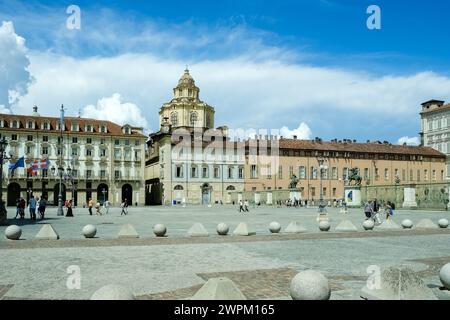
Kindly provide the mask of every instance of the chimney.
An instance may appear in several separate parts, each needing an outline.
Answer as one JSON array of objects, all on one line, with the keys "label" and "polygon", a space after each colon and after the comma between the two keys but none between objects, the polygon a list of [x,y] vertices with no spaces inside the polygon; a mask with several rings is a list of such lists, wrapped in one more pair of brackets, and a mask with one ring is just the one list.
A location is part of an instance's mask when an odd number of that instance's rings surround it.
[{"label": "chimney", "polygon": [[295,140],[297,140],[297,135],[294,135],[293,138]]}]

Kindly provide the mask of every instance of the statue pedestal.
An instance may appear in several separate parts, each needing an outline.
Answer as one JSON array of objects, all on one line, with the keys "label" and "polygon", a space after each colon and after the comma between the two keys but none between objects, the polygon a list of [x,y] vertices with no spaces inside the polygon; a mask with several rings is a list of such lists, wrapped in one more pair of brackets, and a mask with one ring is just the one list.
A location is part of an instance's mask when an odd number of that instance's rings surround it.
[{"label": "statue pedestal", "polygon": [[347,205],[347,207],[360,208],[362,204],[361,201],[361,193],[360,186],[347,186],[344,188],[345,192],[345,199],[344,199]]},{"label": "statue pedestal", "polygon": [[292,203],[293,201],[294,203],[295,199],[299,201],[301,200],[301,192],[300,192],[296,189],[291,189],[289,195],[289,199],[290,199]]},{"label": "statue pedestal", "polygon": [[405,187],[404,190],[404,201],[402,205],[403,208],[410,208],[414,209],[418,207],[416,200],[416,192],[415,187],[411,186],[409,187]]}]

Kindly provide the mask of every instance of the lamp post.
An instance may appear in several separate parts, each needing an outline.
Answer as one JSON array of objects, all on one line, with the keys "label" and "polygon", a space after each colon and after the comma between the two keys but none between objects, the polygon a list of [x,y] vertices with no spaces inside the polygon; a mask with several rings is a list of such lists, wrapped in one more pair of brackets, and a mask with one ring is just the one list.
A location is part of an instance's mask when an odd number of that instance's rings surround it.
[{"label": "lamp post", "polygon": [[104,199],[103,204],[106,202],[106,189],[104,188],[102,189],[103,197],[103,201]]},{"label": "lamp post", "polygon": [[[61,114],[59,126],[60,127],[60,131],[59,144],[58,142],[60,153],[60,157],[58,166],[59,182],[58,208],[57,213],[58,216],[62,216],[64,215],[63,210],[62,189],[63,169],[62,165],[63,157],[63,137],[64,115],[64,107],[62,104],[60,110]],[[52,168],[53,173],[54,172],[55,168]]]},{"label": "lamp post", "polygon": [[319,208],[318,210],[319,214],[326,213],[326,206],[323,197],[323,186],[322,188],[323,182],[323,173],[327,168],[328,167],[324,165],[325,159],[321,158],[318,159],[320,171],[320,193]]},{"label": "lamp post", "polygon": [[3,161],[10,158],[6,156],[6,148],[8,144],[5,137],[0,138],[0,225],[6,225],[7,221],[7,211],[2,197],[3,195]]}]

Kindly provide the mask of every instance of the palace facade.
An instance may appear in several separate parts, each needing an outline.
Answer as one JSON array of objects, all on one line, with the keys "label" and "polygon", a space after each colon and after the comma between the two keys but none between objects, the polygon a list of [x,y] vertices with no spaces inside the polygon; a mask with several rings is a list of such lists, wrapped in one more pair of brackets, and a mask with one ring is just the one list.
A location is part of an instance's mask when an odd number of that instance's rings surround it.
[{"label": "palace facade", "polygon": [[357,168],[362,181],[360,186],[401,186],[425,183],[436,183],[443,182],[445,178],[445,164],[446,156],[440,152],[430,147],[398,145],[377,141],[362,143],[347,139],[343,140],[323,141],[319,138],[313,140],[287,139],[281,137],[270,140],[264,139],[250,140],[246,142],[245,174],[245,192],[255,198],[256,202],[267,203],[267,193],[271,199],[273,195],[270,191],[281,190],[289,190],[290,179],[295,175],[299,180],[296,188],[300,191],[302,200],[318,200],[320,196],[320,162],[323,162],[322,173],[322,186],[323,198],[327,201],[344,198],[344,187],[348,182],[350,168]]},{"label": "palace facade", "polygon": [[[3,187],[7,194],[6,201],[8,206],[15,206],[17,197],[29,198],[31,194],[47,197],[48,201],[56,205],[59,192],[59,169],[63,169],[62,199],[73,199],[76,205],[87,203],[90,197],[97,202],[108,200],[114,205],[118,205],[126,198],[130,205],[144,204],[145,198],[144,187],[145,143],[147,139],[143,133],[143,129],[127,125],[121,126],[112,122],[78,117],[65,117],[61,135],[60,118],[40,116],[35,106],[32,115],[18,115],[0,114],[0,135],[6,137],[8,145],[5,153],[11,157],[8,163],[14,163],[23,156],[25,160],[25,168],[19,168],[13,171],[8,170],[8,165],[3,165]],[[47,169],[38,170],[36,175],[28,174],[27,169],[33,161],[41,161],[48,160]]]},{"label": "palace facade", "polygon": [[160,108],[160,130],[150,135],[148,145],[145,174],[146,182],[146,204],[151,205],[186,203],[196,204],[231,203],[231,192],[244,190],[244,143],[230,141],[227,126],[214,128],[214,108],[199,99],[199,90],[188,70],[186,70],[173,90],[173,99]]}]

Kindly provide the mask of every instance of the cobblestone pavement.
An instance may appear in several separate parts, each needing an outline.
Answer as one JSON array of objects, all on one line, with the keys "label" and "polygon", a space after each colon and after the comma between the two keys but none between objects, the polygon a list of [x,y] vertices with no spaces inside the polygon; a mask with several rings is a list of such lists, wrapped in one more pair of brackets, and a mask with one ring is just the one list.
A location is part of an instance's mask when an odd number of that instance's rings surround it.
[{"label": "cobblestone pavement", "polygon": [[[366,271],[368,266],[375,265],[382,267],[401,264],[406,265],[417,271],[440,299],[450,299],[450,295],[440,289],[438,274],[440,267],[450,261],[450,230],[404,230],[364,232],[361,226],[363,219],[360,210],[352,210],[345,217],[334,210],[328,210],[333,229],[343,219],[349,219],[359,228],[358,232],[346,233],[332,232],[320,233],[317,228],[317,209],[269,208],[259,208],[244,216],[233,208],[224,206],[216,208],[132,208],[128,216],[120,217],[119,212],[112,211],[109,215],[100,217],[92,216],[79,212],[74,219],[57,216],[49,209],[50,222],[60,234],[62,240],[50,241],[32,240],[40,228],[39,224],[23,224],[23,241],[0,240],[0,299],[87,299],[101,286],[112,283],[120,284],[130,288],[139,299],[188,299],[211,277],[227,277],[233,280],[249,299],[287,299],[290,280],[299,271],[312,268],[323,272],[328,278],[333,291],[331,299],[359,299],[359,290],[363,287],[368,276]],[[215,225],[223,221],[230,225],[230,232],[240,221],[246,221],[258,234],[250,237],[227,236],[223,238],[215,234]],[[285,228],[290,221],[299,221],[308,229],[308,233],[271,235],[267,229],[268,224],[274,220],[279,221]],[[416,222],[423,218],[435,220],[448,216],[448,212],[397,211],[394,219],[398,224],[405,216]],[[141,235],[140,239],[115,239],[122,223],[132,223]],[[71,291],[67,286],[69,266],[79,266],[81,273],[81,289]],[[208,238],[187,238],[186,232],[194,222],[202,222],[211,234]],[[81,228],[88,223],[97,224],[99,239],[82,239]],[[158,222],[166,224],[168,228],[168,238],[157,238],[152,235],[152,225]],[[2,235],[5,227],[0,227]]]}]

